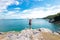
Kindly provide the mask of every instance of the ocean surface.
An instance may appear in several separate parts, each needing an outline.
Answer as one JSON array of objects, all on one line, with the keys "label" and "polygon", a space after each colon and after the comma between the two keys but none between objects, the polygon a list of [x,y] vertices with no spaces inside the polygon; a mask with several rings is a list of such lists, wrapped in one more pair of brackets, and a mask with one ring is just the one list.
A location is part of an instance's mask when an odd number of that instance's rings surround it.
[{"label": "ocean surface", "polygon": [[[13,31],[21,31],[21,30],[29,28],[29,20],[27,19],[0,19],[0,32],[4,32]],[[47,28],[53,31],[60,31],[60,25],[59,24],[49,23],[48,20],[44,19],[32,19],[32,29],[45,28]]]}]

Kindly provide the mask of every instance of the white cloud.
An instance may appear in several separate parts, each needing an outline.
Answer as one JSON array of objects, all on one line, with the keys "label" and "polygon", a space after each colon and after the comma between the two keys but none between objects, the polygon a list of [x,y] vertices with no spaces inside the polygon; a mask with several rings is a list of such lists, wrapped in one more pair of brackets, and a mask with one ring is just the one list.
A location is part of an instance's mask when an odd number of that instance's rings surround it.
[{"label": "white cloud", "polygon": [[27,14],[28,18],[41,18],[46,17],[46,16],[55,14],[59,12],[60,12],[60,5],[56,5],[58,6],[47,7],[49,8],[45,7],[43,7],[35,8],[23,11],[23,13],[27,13],[28,15]]},{"label": "white cloud", "polygon": [[2,12],[6,10],[8,9],[6,9],[9,5],[14,4],[18,5],[20,3],[18,1],[14,0],[0,0],[0,12]]},{"label": "white cloud", "polygon": [[45,1],[43,0],[32,0],[35,1]]},{"label": "white cloud", "polygon": [[[1,16],[0,19],[19,19],[23,18],[21,19],[26,18],[41,18],[46,17],[46,16],[55,14],[59,12],[60,12],[60,5],[56,5],[54,6],[53,6],[49,7],[51,6],[47,7],[41,7],[29,9],[25,10],[22,12],[18,12],[18,13],[15,11],[10,11],[6,14],[3,16],[4,15],[0,15]],[[15,8],[18,9],[20,8]]]},{"label": "white cloud", "polygon": [[19,5],[19,1],[15,1],[15,4],[18,5]]}]

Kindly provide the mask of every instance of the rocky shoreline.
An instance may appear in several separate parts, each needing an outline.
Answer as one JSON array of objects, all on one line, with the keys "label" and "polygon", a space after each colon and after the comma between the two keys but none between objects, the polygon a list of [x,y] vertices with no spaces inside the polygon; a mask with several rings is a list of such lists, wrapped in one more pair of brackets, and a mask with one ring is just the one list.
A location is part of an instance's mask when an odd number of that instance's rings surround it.
[{"label": "rocky shoreline", "polygon": [[12,31],[10,32],[1,32],[0,35],[0,40],[60,40],[60,34],[56,32],[52,32],[51,30],[43,28],[39,28],[41,29],[26,29],[19,32]]}]

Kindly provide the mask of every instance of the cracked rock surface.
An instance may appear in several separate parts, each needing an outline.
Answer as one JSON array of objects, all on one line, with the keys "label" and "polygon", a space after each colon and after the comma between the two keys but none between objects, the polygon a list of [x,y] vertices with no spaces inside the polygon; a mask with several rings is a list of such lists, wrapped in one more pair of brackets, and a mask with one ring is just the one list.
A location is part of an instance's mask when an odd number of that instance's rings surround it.
[{"label": "cracked rock surface", "polygon": [[57,36],[54,32],[53,34],[52,31],[48,30],[43,28],[43,29],[40,30],[40,31],[36,29],[29,29],[23,30],[20,32],[14,32],[16,31],[12,32],[14,31],[3,33],[4,34],[0,34],[0,40],[60,40],[60,35],[58,34]]}]

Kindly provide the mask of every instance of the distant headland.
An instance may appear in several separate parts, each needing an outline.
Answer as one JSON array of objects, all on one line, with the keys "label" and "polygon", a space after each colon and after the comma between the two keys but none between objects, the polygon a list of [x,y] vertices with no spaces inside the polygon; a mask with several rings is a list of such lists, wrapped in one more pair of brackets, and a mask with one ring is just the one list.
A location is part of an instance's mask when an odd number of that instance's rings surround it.
[{"label": "distant headland", "polygon": [[60,12],[54,15],[50,15],[44,18],[45,19],[49,19],[49,22],[54,23],[60,23]]}]

